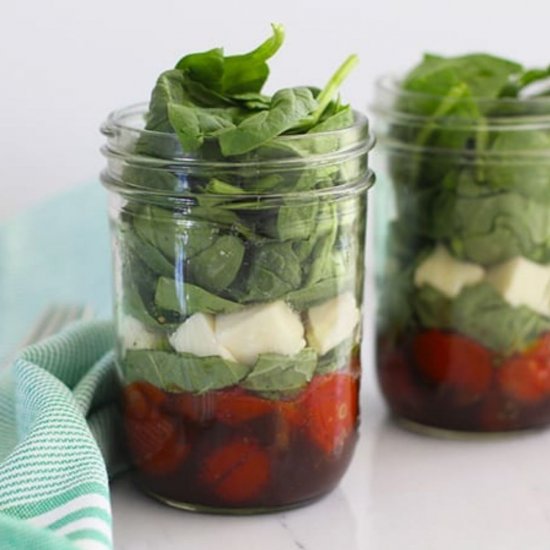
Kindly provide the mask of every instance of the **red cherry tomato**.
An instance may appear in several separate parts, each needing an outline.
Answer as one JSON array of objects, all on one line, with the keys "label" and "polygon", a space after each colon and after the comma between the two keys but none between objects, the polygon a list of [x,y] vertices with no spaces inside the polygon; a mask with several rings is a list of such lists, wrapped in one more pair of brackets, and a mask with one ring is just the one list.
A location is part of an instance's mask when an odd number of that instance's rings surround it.
[{"label": "red cherry tomato", "polygon": [[216,419],[216,413],[218,394],[214,390],[203,394],[196,394],[185,392],[171,395],[170,409],[174,414],[183,416],[187,420],[196,423],[205,423]]},{"label": "red cherry tomato", "polygon": [[446,386],[453,391],[456,400],[463,404],[467,404],[481,397],[488,389],[491,383],[493,369],[491,353],[481,345],[468,338],[458,334],[436,330],[430,330],[419,333],[415,338],[413,344],[413,354],[417,367],[424,376],[432,382],[442,386]]},{"label": "red cherry tomato", "polygon": [[521,402],[534,404],[546,397],[550,397],[550,334],[542,337],[532,348],[520,354],[516,354],[503,363],[498,372],[498,379],[501,387],[505,394],[514,399]]},{"label": "red cherry tomato", "polygon": [[165,393],[146,382],[137,382],[124,389],[124,423],[127,442],[132,458],[139,469],[149,474],[162,475],[175,471],[181,464],[189,452],[189,447],[186,443],[183,432],[168,415],[164,414],[158,407],[166,401]]},{"label": "red cherry tomato", "polygon": [[216,494],[227,502],[235,504],[241,504],[258,497],[269,481],[270,475],[270,464],[268,454],[256,442],[249,440],[240,440],[236,439],[220,447],[205,457],[200,475],[201,481],[210,487]]},{"label": "red cherry tomato", "polygon": [[161,406],[166,400],[166,394],[161,390],[147,382],[137,381],[125,387],[123,393],[123,403],[125,416],[129,416],[136,419],[141,419],[149,417],[152,410]]},{"label": "red cherry tomato", "polygon": [[216,418],[221,422],[230,426],[237,426],[243,423],[251,421],[274,412],[276,401],[262,398],[241,389],[235,389],[219,392],[216,401]]},{"label": "red cherry tomato", "polygon": [[328,454],[336,453],[343,445],[356,426],[358,415],[358,392],[359,388],[358,379],[351,375],[343,373],[333,373],[314,377],[308,388],[305,403],[308,433],[311,439]]}]

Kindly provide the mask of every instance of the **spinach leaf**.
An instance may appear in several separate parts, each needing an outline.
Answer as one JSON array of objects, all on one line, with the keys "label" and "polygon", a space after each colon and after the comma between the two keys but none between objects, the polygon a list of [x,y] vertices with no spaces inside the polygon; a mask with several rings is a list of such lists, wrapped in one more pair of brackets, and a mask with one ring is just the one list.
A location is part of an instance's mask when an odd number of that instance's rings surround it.
[{"label": "spinach leaf", "polygon": [[301,204],[291,200],[280,206],[275,216],[274,224],[266,224],[266,230],[271,237],[277,238],[283,241],[290,240],[298,240],[308,238],[311,234],[314,231],[319,207],[318,203],[315,199],[305,204]]},{"label": "spinach leaf", "polygon": [[[550,161],[544,159],[545,152],[550,151],[550,133],[545,131],[528,130],[524,131],[504,132],[498,134],[493,141],[490,150],[492,154],[501,155],[495,161],[486,164],[484,175],[486,179],[485,184],[493,189],[502,190],[510,190],[529,198],[550,205]],[[533,154],[541,153],[542,158],[521,159],[521,153],[528,153]]]},{"label": "spinach leaf", "polygon": [[284,30],[282,25],[272,24],[273,35],[254,50],[246,54],[226,57],[225,60],[224,71],[222,79],[222,90],[226,93],[233,96],[237,94],[254,93],[260,92],[269,74],[269,68],[266,62],[269,59],[279,50],[284,40]]},{"label": "spinach leaf", "polygon": [[245,191],[241,188],[221,180],[217,178],[212,178],[208,183],[205,189],[206,193],[220,194],[231,195],[239,195],[245,194]]},{"label": "spinach leaf", "polygon": [[335,97],[344,80],[359,62],[357,55],[350,55],[342,64],[331,77],[326,85],[316,97],[317,105],[315,109],[306,119],[301,121],[295,128],[302,131],[307,128],[312,128],[320,121],[323,115]]},{"label": "spinach leaf", "polygon": [[355,342],[355,338],[348,338],[336,346],[324,355],[319,358],[318,365],[315,371],[315,375],[320,375],[345,369],[349,367],[353,352],[354,353],[360,354],[359,349],[354,352]]},{"label": "spinach leaf", "polygon": [[300,262],[293,250],[291,242],[273,242],[257,245],[252,260],[249,274],[246,284],[246,301],[272,301],[299,287],[302,280],[302,272]]},{"label": "spinach leaf", "polygon": [[241,304],[225,299],[209,292],[193,284],[175,280],[164,277],[160,277],[157,282],[155,294],[155,304],[159,309],[177,312],[186,317],[198,312],[215,314],[222,313],[228,313],[237,311],[243,307]]},{"label": "spinach leaf", "polygon": [[260,93],[248,92],[246,93],[232,94],[231,96],[233,100],[240,104],[244,108],[252,111],[261,110],[265,110],[269,108],[271,99],[269,96]]},{"label": "spinach leaf", "polygon": [[189,264],[189,271],[193,281],[199,283],[208,290],[215,292],[220,292],[227,288],[235,279],[240,269],[243,260],[245,249],[243,243],[238,237],[230,235],[223,235],[216,240],[213,244],[196,255]]},{"label": "spinach leaf", "polygon": [[249,152],[290,129],[316,109],[317,103],[310,90],[305,87],[299,87],[279,90],[273,95],[269,109],[251,115],[246,118],[236,127],[218,133],[221,150],[224,156],[240,155]]},{"label": "spinach leaf", "polygon": [[[214,244],[218,237],[220,229],[216,223],[196,219],[193,215],[201,214],[200,210],[191,208],[190,213],[181,213],[150,205],[143,205],[133,217],[133,229],[142,241],[155,248],[173,265],[177,258],[190,258]],[[160,270],[157,272],[167,274]]]},{"label": "spinach leaf", "polygon": [[525,349],[543,332],[550,330],[550,320],[538,314],[525,306],[514,307],[507,303],[492,286],[486,283],[480,283],[476,285],[465,287],[456,299],[451,301],[434,288],[427,286],[418,289],[414,301],[415,310],[423,326],[434,328],[455,330],[504,355],[508,355]]},{"label": "spinach leaf", "polygon": [[158,320],[150,311],[141,295],[140,290],[135,280],[135,276],[128,276],[126,271],[123,276],[123,286],[122,307],[123,313],[132,317],[143,323],[146,327],[158,330],[165,329],[165,325]]},{"label": "spinach leaf", "polygon": [[153,90],[146,119],[146,129],[161,132],[174,132],[168,119],[168,113],[167,108],[170,103],[179,104],[183,104],[187,99],[187,95],[184,88],[185,77],[181,71],[173,69],[164,72],[159,77]]},{"label": "spinach leaf", "polygon": [[214,135],[225,129],[235,127],[234,121],[238,112],[230,108],[223,109],[213,108],[203,108],[195,106],[189,106],[176,103],[169,103],[167,107],[169,120],[177,135],[182,145],[185,152],[190,152],[197,151],[203,143],[205,138]]},{"label": "spinach leaf", "polygon": [[128,350],[123,361],[123,371],[127,382],[142,380],[146,381],[166,391],[177,392],[185,391],[199,393],[234,385],[240,382],[248,373],[250,369],[243,365],[225,360],[218,356],[200,357],[187,353],[174,353],[162,351],[144,350]]},{"label": "spinach leaf", "polygon": [[345,290],[353,287],[355,278],[353,274],[350,274],[346,277],[332,277],[321,280],[312,285],[303,287],[294,291],[290,292],[285,296],[285,300],[297,311],[303,311],[313,306],[323,302],[339,294]]},{"label": "spinach leaf", "polygon": [[320,237],[313,248],[312,255],[312,259],[306,279],[306,283],[308,286],[313,284],[329,275],[332,259],[332,252],[336,241],[338,230],[338,220],[335,205],[329,204],[323,204],[318,222],[318,230],[323,230],[323,224],[330,224],[330,228],[328,232]]},{"label": "spinach leaf", "polygon": [[522,66],[516,62],[482,53],[453,57],[446,57],[430,54],[425,55],[423,62],[409,72],[402,83],[402,89],[419,92],[426,96],[431,95],[435,102],[435,97],[444,97],[458,84],[464,84],[469,90],[473,97],[490,99],[499,97],[503,88],[507,85],[512,76],[522,71]]},{"label": "spinach leaf", "polygon": [[220,83],[224,72],[224,56],[222,48],[215,48],[208,51],[190,54],[180,59],[176,65],[176,69],[181,73],[202,84],[207,88],[211,88],[221,91]]},{"label": "spinach leaf", "polygon": [[[526,70],[520,74],[515,76],[513,80],[503,87],[500,94],[501,97],[512,97],[517,98],[528,86],[541,81],[545,81],[550,78],[550,66],[543,69],[532,69]],[[544,94],[540,92],[534,96]]]},{"label": "spinach leaf", "polygon": [[312,379],[317,363],[317,357],[315,351],[310,348],[306,348],[294,356],[288,356],[276,354],[261,354],[249,375],[241,382],[241,386],[257,392],[291,392],[301,389]]},{"label": "spinach leaf", "polygon": [[433,221],[430,226],[426,226],[427,235],[436,240],[443,240],[448,243],[456,256],[484,265],[490,265],[504,261],[517,255],[521,255],[535,261],[545,261],[550,259],[550,211],[547,205],[536,200],[532,200],[516,193],[509,192],[475,197],[462,197],[444,189],[433,203],[429,218]]},{"label": "spinach leaf", "polygon": [[186,55],[177,63],[176,68],[193,80],[226,96],[260,92],[269,74],[269,68],[266,62],[277,52],[284,40],[284,30],[281,25],[272,24],[273,35],[251,52],[244,54],[225,57],[222,48],[217,48],[204,52]]}]

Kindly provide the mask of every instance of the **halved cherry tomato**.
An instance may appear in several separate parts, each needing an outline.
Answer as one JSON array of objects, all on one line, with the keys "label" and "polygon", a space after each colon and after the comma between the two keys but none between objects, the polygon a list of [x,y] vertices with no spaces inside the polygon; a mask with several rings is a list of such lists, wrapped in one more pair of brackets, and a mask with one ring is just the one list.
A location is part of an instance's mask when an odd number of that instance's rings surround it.
[{"label": "halved cherry tomato", "polygon": [[216,417],[216,413],[218,393],[214,391],[210,391],[203,394],[195,394],[187,392],[178,393],[171,396],[170,409],[177,415],[182,415],[187,420],[197,423],[203,423],[213,421]]},{"label": "halved cherry tomato", "polygon": [[189,451],[189,447],[186,443],[181,427],[177,427],[173,420],[158,408],[166,399],[164,392],[147,383],[137,382],[124,389],[124,421],[127,443],[134,462],[140,470],[150,474],[161,475],[170,473],[176,470],[186,457]]},{"label": "halved cherry tomato", "polygon": [[142,381],[137,381],[125,387],[123,393],[124,414],[136,419],[147,418],[151,413],[152,409],[156,409],[164,403],[166,399],[166,395],[163,391],[149,383]]},{"label": "halved cherry tomato", "polygon": [[491,384],[493,370],[491,353],[487,349],[470,339],[458,334],[436,330],[428,330],[416,335],[413,344],[413,353],[417,367],[426,378],[439,385],[446,386],[453,391],[455,399],[462,404],[467,404],[476,400],[484,394]]},{"label": "halved cherry tomato", "polygon": [[259,397],[241,389],[232,389],[234,390],[221,391],[218,393],[216,401],[216,418],[220,421],[230,426],[235,426],[258,418],[274,412],[276,402],[271,400]]},{"label": "halved cherry tomato", "polygon": [[502,364],[498,373],[498,380],[503,391],[510,397],[521,402],[533,404],[545,398],[550,396],[550,353],[548,336],[546,334],[532,349],[520,354],[516,354]]},{"label": "halved cherry tomato", "polygon": [[305,403],[307,418],[307,426],[310,438],[322,449],[327,453],[331,454],[338,451],[356,426],[358,413],[358,390],[359,386],[357,378],[351,375],[343,373],[333,373],[314,377],[308,388]]},{"label": "halved cherry tomato", "polygon": [[270,476],[270,464],[268,455],[255,441],[244,439],[236,439],[216,449],[209,455],[205,457],[200,475],[202,482],[208,485],[215,493],[226,501],[235,504],[240,504],[257,497],[268,483]]}]

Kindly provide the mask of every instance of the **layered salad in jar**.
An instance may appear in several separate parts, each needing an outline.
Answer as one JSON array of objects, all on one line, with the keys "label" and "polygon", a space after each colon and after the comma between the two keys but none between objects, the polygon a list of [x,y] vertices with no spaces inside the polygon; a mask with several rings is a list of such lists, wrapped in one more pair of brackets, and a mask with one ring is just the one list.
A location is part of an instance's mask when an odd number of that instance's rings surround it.
[{"label": "layered salad in jar", "polygon": [[527,69],[515,62],[480,53],[457,57],[428,56],[401,80],[389,79],[379,82],[377,107],[392,198],[383,203],[388,223],[380,232],[381,265],[378,334],[378,371],[381,388],[393,412],[411,425],[472,432],[503,431],[542,426],[550,422],[550,94],[549,69]]},{"label": "layered salad in jar", "polygon": [[[355,55],[347,59],[322,90],[312,87],[284,88],[268,96],[261,91],[269,72],[267,62],[283,43],[283,28],[274,24],[272,36],[250,53],[228,57],[219,48],[186,56],[159,77],[147,110],[131,109],[124,115],[112,115],[104,129],[110,141],[104,152],[111,162],[102,179],[115,194],[112,210],[117,301],[118,348],[126,439],[141,487],[170,504],[196,510],[253,512],[298,505],[324,494],[335,486],[349,463],[357,439],[366,190],[372,179],[365,166],[370,141],[366,119],[338,100],[338,87],[356,62]],[[145,122],[133,139],[126,136],[130,122],[141,117]]]}]

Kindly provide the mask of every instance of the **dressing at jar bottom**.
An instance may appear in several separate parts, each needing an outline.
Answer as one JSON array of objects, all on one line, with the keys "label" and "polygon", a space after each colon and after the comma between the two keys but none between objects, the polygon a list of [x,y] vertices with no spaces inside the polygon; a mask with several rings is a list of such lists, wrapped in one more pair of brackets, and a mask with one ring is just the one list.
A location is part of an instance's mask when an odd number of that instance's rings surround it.
[{"label": "dressing at jar bottom", "polygon": [[134,382],[124,388],[124,418],[128,447],[136,467],[135,480],[144,491],[169,505],[193,511],[238,514],[265,512],[302,506],[333,490],[349,465],[357,439],[359,382],[354,372],[340,372],[315,376],[306,389],[292,399],[284,400],[267,399],[237,387],[209,392],[199,395],[186,392],[176,393],[165,392],[146,382]]},{"label": "dressing at jar bottom", "polygon": [[[550,340],[548,334],[541,336],[538,343],[529,350],[504,359],[498,356],[483,352],[481,347],[459,335],[431,330],[417,330],[396,338],[378,338],[378,376],[381,388],[393,414],[401,425],[415,431],[452,438],[496,434],[510,434],[515,432],[542,428],[550,423],[550,372],[546,354],[540,354]],[[446,358],[445,364],[429,366],[426,360],[427,354],[420,355],[421,343],[432,341],[438,336],[457,339],[456,354]],[[436,368],[444,368],[444,373],[437,379]]]}]

